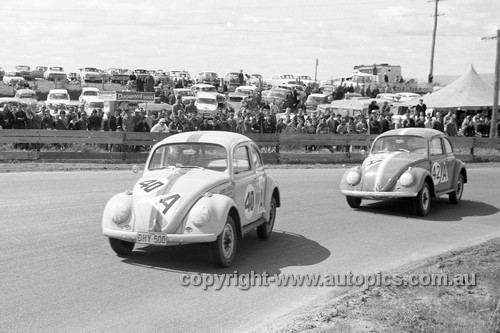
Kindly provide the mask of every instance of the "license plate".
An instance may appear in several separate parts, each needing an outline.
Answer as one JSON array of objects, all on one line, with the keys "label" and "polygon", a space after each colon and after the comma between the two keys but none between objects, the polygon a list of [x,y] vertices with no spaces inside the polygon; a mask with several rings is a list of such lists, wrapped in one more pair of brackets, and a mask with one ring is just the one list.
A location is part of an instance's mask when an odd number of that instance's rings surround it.
[{"label": "license plate", "polygon": [[167,245],[167,237],[165,234],[159,233],[148,233],[141,232],[137,233],[137,243],[145,244],[162,245]]}]

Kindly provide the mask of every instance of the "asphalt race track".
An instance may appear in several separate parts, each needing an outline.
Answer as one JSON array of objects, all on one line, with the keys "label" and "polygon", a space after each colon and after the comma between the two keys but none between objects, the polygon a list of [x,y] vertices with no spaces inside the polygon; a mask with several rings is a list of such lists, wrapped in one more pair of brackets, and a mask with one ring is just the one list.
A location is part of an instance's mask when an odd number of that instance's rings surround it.
[{"label": "asphalt race track", "polygon": [[129,171],[10,173],[0,174],[0,332],[215,332],[251,330],[330,292],[326,287],[255,287],[245,291],[232,286],[218,290],[180,286],[180,276],[185,273],[269,273],[297,274],[316,273],[372,273],[388,269],[449,250],[477,243],[500,235],[499,168],[469,168],[469,182],[466,186],[462,202],[456,206],[449,204],[447,197],[433,200],[430,215],[422,219],[414,215],[412,203],[403,199],[386,202],[364,201],[359,211],[350,209],[338,188],[344,169],[271,169],[267,171],[281,183],[282,206],[278,211],[274,235],[267,241],[260,241],[254,233],[240,241],[235,265],[229,269],[219,269],[212,266],[207,245],[162,248],[139,245],[128,259],[116,256],[101,233],[101,213],[107,200],[115,193],[131,188],[139,176]]}]

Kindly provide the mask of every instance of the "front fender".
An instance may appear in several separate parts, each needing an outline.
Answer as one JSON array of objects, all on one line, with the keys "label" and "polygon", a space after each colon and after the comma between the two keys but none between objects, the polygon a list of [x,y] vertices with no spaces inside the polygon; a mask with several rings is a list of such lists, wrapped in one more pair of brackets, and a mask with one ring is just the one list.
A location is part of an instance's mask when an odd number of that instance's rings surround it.
[{"label": "front fender", "polygon": [[[107,230],[132,230],[133,226],[133,199],[130,191],[126,191],[115,195],[108,201],[105,207],[102,217],[102,231],[105,236]],[[113,222],[113,216],[117,214],[122,214],[127,207],[129,207],[129,211],[130,213],[128,217],[125,221],[121,223],[117,223]]]},{"label": "front fender", "polygon": [[[424,183],[428,178],[432,180],[432,176],[428,170],[421,168],[412,168],[411,171],[413,174],[415,178],[414,184],[406,188],[418,192],[422,189]],[[432,181],[429,182],[429,183],[431,194],[434,198],[435,194],[434,189],[434,185]],[[399,178],[396,184],[396,187],[403,187],[400,183]]]},{"label": "front fender", "polygon": [[276,203],[277,207],[281,207],[280,194],[278,184],[278,182],[272,177],[268,175],[267,174],[266,185],[265,194],[264,198],[265,198],[264,206],[265,210],[264,217],[266,221],[268,221],[270,217],[270,213],[271,199],[275,192],[276,192]]},{"label": "front fender", "polygon": [[[182,224],[184,229],[179,232],[186,234],[213,234],[218,235],[222,232],[231,208],[236,206],[234,201],[230,197],[220,194],[213,194],[210,196],[205,196],[201,198],[194,204],[185,218],[185,223]],[[194,214],[198,211],[200,206],[204,206],[210,210],[210,214],[209,221],[204,225],[199,227],[194,224],[193,221],[195,217]]]}]

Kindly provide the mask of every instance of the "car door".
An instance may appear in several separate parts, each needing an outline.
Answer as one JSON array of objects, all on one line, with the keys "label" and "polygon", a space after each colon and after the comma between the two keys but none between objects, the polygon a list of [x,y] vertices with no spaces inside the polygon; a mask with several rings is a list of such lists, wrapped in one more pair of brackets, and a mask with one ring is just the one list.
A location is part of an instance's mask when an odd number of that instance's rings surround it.
[{"label": "car door", "polygon": [[263,160],[258,147],[252,143],[250,146],[250,150],[252,163],[255,169],[255,175],[254,180],[256,191],[257,214],[257,218],[261,218],[265,210],[265,205],[266,199],[265,195],[266,191],[267,177],[264,168]]},{"label": "car door", "polygon": [[445,152],[444,146],[441,137],[437,136],[430,139],[430,155],[429,157],[431,169],[431,174],[433,179],[434,187],[436,192],[440,192],[449,188],[450,178],[448,174],[448,170],[446,164],[446,160],[448,156]]},{"label": "car door", "polygon": [[445,176],[446,176],[447,180],[445,181],[443,178],[443,182],[446,182],[446,189],[451,189],[454,185],[454,184],[453,180],[455,176],[454,172],[455,172],[456,157],[454,155],[452,146],[448,138],[447,137],[443,137],[442,139],[443,141],[445,153],[446,154],[445,163],[447,172]]},{"label": "car door", "polygon": [[232,158],[232,175],[234,184],[236,205],[240,214],[241,226],[246,225],[258,219],[258,205],[256,199],[256,195],[258,191],[258,179],[251,159],[250,150],[248,144],[244,143],[236,146],[233,151]]}]

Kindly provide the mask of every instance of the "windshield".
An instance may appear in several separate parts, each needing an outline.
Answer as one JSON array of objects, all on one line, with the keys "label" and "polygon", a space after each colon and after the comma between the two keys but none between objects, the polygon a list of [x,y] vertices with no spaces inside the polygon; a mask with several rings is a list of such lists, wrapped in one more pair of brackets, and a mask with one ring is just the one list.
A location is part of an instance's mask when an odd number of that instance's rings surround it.
[{"label": "windshield", "polygon": [[229,101],[234,102],[241,102],[243,98],[244,97],[238,96],[229,96]]},{"label": "windshield", "polygon": [[53,71],[57,71],[62,72],[63,70],[63,68],[61,67],[50,67],[50,70]]},{"label": "windshield", "polygon": [[158,147],[152,154],[148,168],[150,170],[157,170],[173,166],[180,167],[199,167],[222,172],[226,170],[228,165],[228,156],[224,147],[218,145],[205,143],[175,143],[173,144],[169,144]]},{"label": "windshield", "polygon": [[178,95],[183,96],[194,96],[194,92],[190,90],[181,90],[183,91],[178,91]]},{"label": "windshield", "polygon": [[285,94],[282,92],[272,91],[269,93],[269,97],[279,98],[283,98],[283,99],[285,98]]},{"label": "windshield", "polygon": [[248,95],[252,95],[253,94],[253,90],[249,89],[238,89],[238,88],[234,91]]},{"label": "windshield", "polygon": [[19,98],[24,99],[30,98],[32,99],[36,98],[36,97],[35,93],[23,93],[25,94],[21,94],[19,97]]},{"label": "windshield", "polygon": [[97,72],[99,71],[95,68],[84,68],[84,71],[89,72]]},{"label": "windshield", "polygon": [[84,96],[98,96],[98,92],[96,91],[85,91],[84,94]]},{"label": "windshield", "polygon": [[206,77],[210,77],[215,78],[217,77],[217,74],[214,72],[206,72],[205,75]]},{"label": "windshield", "polygon": [[203,104],[207,104],[216,105],[217,103],[216,99],[204,98],[198,98],[197,101],[197,103]]},{"label": "windshield", "polygon": [[49,99],[56,100],[62,100],[69,99],[69,98],[68,94],[64,93],[53,93],[49,95]]},{"label": "windshield", "polygon": [[140,69],[136,69],[135,72],[135,73],[142,74],[146,74],[148,73],[147,70]]},{"label": "windshield", "polygon": [[398,136],[388,136],[379,138],[373,143],[371,152],[373,154],[391,152],[399,151],[416,153],[425,154],[427,153],[427,144],[426,140],[422,137],[405,135],[405,136],[400,135]]},{"label": "windshield", "polygon": [[323,103],[327,103],[327,97],[319,96],[309,96],[308,98],[308,102],[313,103],[318,103],[316,104]]},{"label": "windshield", "polygon": [[206,92],[216,92],[216,91],[215,87],[203,87],[202,86],[201,91]]},{"label": "windshield", "polygon": [[19,65],[15,67],[17,68],[16,69],[24,71],[29,70],[30,70],[30,67],[29,66],[25,66]]}]

